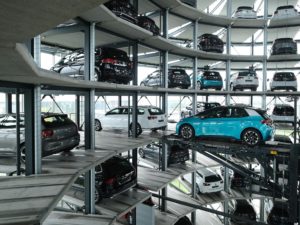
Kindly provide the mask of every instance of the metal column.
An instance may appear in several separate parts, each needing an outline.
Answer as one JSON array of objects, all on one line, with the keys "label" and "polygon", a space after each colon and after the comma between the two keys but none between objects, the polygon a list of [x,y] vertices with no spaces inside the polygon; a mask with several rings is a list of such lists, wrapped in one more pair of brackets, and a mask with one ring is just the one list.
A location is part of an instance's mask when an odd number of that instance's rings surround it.
[{"label": "metal column", "polygon": [[[263,55],[266,59],[267,55],[267,50],[268,36],[268,32],[267,28],[268,24],[267,25],[268,11],[268,0],[264,0],[264,18],[266,21],[264,27],[264,32],[263,49]],[[265,92],[267,91],[267,61],[265,58],[262,63],[263,63],[263,79],[262,77],[263,82],[262,91]],[[262,99],[262,109],[266,109],[266,96],[267,95],[263,94]]]},{"label": "metal column", "polygon": [[[84,106],[85,112],[84,119],[85,117],[85,129],[84,127],[85,135],[84,133],[85,139],[85,146],[86,150],[90,151],[94,151],[95,143],[94,119],[95,117],[95,90],[91,89],[85,96],[85,102]],[[84,48],[85,54],[85,69],[84,73],[85,77],[85,80],[94,80],[94,75],[95,69],[94,67],[95,63],[94,54],[95,44],[94,39],[95,41],[95,23],[91,23],[85,31],[85,50]],[[95,169],[92,169],[85,173],[85,213],[90,214],[95,214]]]},{"label": "metal column", "polygon": [[6,96],[6,103],[5,101],[6,105],[6,113],[10,114],[11,112],[12,114],[12,94],[11,93],[7,93]]},{"label": "metal column", "polygon": [[[231,64],[231,60],[227,60],[226,63],[226,86],[225,90],[230,91],[230,82]],[[227,54],[230,55],[231,53],[231,28],[230,24],[227,28],[226,48]],[[230,104],[230,94],[228,94],[226,95],[225,104],[228,105]],[[227,10],[229,10],[228,8]],[[231,4],[231,1],[230,2]]]}]

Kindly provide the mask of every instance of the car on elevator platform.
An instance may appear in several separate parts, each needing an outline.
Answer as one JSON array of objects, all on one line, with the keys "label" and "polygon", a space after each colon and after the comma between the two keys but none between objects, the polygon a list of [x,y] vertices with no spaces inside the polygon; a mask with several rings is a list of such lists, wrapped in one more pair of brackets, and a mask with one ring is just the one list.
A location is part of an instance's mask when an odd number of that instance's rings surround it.
[{"label": "car on elevator platform", "polygon": [[137,11],[134,7],[130,2],[129,0],[113,0],[106,2],[104,5],[109,9],[117,16],[134,24],[137,24],[138,22],[138,16]]},{"label": "car on elevator platform", "polygon": [[218,36],[213,34],[205,33],[198,37],[198,46],[199,50],[200,50],[208,52],[223,53],[224,49],[224,43]]},{"label": "car on elevator platform", "polygon": [[[247,220],[256,221],[256,213],[254,207],[248,201],[244,199],[239,199],[241,200],[236,200],[235,207],[234,206],[233,216],[241,217],[247,219]],[[247,221],[241,220],[236,218],[232,218],[230,219],[232,225],[247,225],[250,223]]]},{"label": "car on elevator platform", "polygon": [[254,146],[261,144],[264,141],[272,139],[275,129],[272,121],[265,111],[262,110],[244,106],[220,106],[202,112],[190,117],[181,119],[176,126],[176,133],[184,139],[189,140],[198,137],[217,137],[228,138],[242,141],[245,145]]},{"label": "car on elevator platform", "polygon": [[256,72],[253,67],[251,67],[246,71],[242,71],[235,73],[230,76],[230,90],[232,91],[249,89],[253,91],[256,91],[259,85],[258,77],[257,76]]},{"label": "car on elevator platform", "polygon": [[293,125],[294,125],[294,118],[295,112],[294,107],[288,104],[275,104],[274,108],[273,109],[271,117],[274,123],[289,123]]},{"label": "car on elevator platform", "polygon": [[290,17],[294,17],[299,15],[298,11],[295,9],[294,5],[283,5],[285,6],[281,6],[277,7],[276,11],[274,12],[272,20],[273,19],[277,19]]},{"label": "car on elevator platform", "polygon": [[293,40],[293,38],[279,38],[275,40],[274,41],[271,48],[271,55],[292,54],[297,54],[297,45],[296,41]]},{"label": "car on elevator platform", "polygon": [[197,88],[201,90],[204,89],[209,89],[222,90],[223,86],[223,81],[221,76],[219,72],[210,70],[208,71],[204,71],[197,76]]},{"label": "car on elevator platform", "polygon": [[154,34],[152,35],[159,35],[160,31],[159,27],[155,24],[155,21],[150,18],[146,16],[138,16],[138,25],[143,28],[147,30],[148,30]]},{"label": "car on elevator platform", "polygon": [[234,18],[249,19],[256,19],[257,17],[257,12],[252,8],[254,7],[248,6],[239,6],[236,10],[233,15]]},{"label": "car on elevator platform", "polygon": [[276,199],[273,204],[273,206],[267,218],[267,223],[270,225],[294,225],[294,223],[289,220],[289,207],[288,202],[282,200]]},{"label": "car on elevator platform", "polygon": [[292,72],[276,72],[273,77],[270,83],[270,89],[271,91],[278,90],[287,90],[297,91],[297,79],[294,73]]}]

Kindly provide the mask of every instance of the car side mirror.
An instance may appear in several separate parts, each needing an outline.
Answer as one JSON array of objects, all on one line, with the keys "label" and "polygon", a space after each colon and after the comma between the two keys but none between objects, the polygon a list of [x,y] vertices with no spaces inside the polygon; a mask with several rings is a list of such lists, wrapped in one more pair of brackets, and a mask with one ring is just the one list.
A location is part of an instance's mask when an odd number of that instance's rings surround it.
[{"label": "car side mirror", "polygon": [[267,81],[269,82],[270,80],[268,77]]}]

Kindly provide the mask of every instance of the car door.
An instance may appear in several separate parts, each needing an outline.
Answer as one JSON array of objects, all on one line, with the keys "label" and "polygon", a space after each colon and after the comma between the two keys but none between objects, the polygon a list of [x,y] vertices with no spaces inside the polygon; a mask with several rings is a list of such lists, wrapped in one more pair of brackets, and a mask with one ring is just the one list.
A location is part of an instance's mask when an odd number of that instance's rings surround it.
[{"label": "car door", "polygon": [[121,122],[120,115],[122,112],[122,108],[115,108],[106,113],[104,117],[100,119],[103,128],[121,128],[120,124]]},{"label": "car door", "polygon": [[65,65],[60,71],[60,73],[77,79],[83,79],[83,76],[81,68],[82,67],[84,63],[82,60],[83,57],[84,59],[83,53],[77,52],[74,53],[69,56],[68,60],[67,57],[64,63]]},{"label": "car door", "polygon": [[221,128],[222,119],[224,115],[225,113],[226,115],[226,108],[222,107],[220,107],[213,110],[212,109],[204,111],[203,113],[198,114],[198,116],[196,116],[200,119],[197,122],[199,123],[194,125],[195,128],[196,126],[197,132],[201,137],[201,135],[208,136],[219,136],[221,132],[220,130]]}]

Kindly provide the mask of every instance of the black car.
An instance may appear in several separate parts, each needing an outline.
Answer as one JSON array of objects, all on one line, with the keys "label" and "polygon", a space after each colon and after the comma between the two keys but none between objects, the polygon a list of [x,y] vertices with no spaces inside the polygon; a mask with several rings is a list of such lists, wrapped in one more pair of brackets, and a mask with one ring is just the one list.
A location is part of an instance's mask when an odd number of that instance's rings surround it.
[{"label": "black car", "polygon": [[224,44],[222,40],[216,35],[211,34],[207,33],[204,34],[198,37],[198,42],[199,42],[198,46],[199,50],[206,51],[206,52],[210,52],[223,53],[224,49]]},{"label": "black car", "polygon": [[112,0],[104,4],[110,10],[119,17],[128,21],[134,24],[137,24],[138,20],[137,18],[138,16],[137,11],[130,2],[129,0]]},{"label": "black car", "polygon": [[[252,205],[246,200],[236,200],[236,203],[235,208],[233,212],[233,216],[242,217],[248,220],[256,221],[256,213]],[[247,221],[241,220],[235,218],[231,218],[231,220],[232,224],[239,225],[245,225],[249,224]]]},{"label": "black car", "polygon": [[[168,87],[171,88],[179,87],[185,89],[189,88],[191,84],[191,81],[189,76],[188,75],[185,70],[181,69],[169,69],[168,72]],[[157,70],[147,76],[140,84],[141,86],[145,86],[160,87],[162,84],[162,72],[161,70]]]},{"label": "black car", "polygon": [[[136,184],[136,177],[137,179],[136,171],[132,164],[124,158],[120,156],[113,156],[113,157],[100,164],[95,167],[95,201],[98,202],[104,198],[108,198],[118,193],[126,190]],[[75,182],[72,188],[75,189],[83,190],[82,186],[84,185],[84,177],[80,176]]]},{"label": "black car", "polygon": [[267,223],[270,225],[293,225],[294,223],[289,220],[289,208],[287,202],[279,201],[276,200],[274,203],[273,207],[270,212],[267,219]]},{"label": "black car", "polygon": [[[97,47],[95,50],[95,73],[94,71],[96,81],[107,81],[117,83],[127,84],[133,79],[132,68],[132,63],[129,59],[126,52],[118,49],[112,48],[105,48]],[[69,76],[78,79],[84,79],[84,49],[80,49],[62,58],[58,63],[54,65],[51,69],[52,70],[59,73],[63,75]]]},{"label": "black car", "polygon": [[[246,187],[245,177],[242,175],[238,173],[233,170],[229,169],[229,173],[230,183],[231,184],[230,187],[234,189],[235,188],[242,188]],[[224,178],[225,174],[225,170],[224,167],[221,167],[221,174]]]},{"label": "black car", "polygon": [[[168,165],[178,163],[183,163],[188,160],[189,160],[189,152],[188,148],[184,148],[177,145],[171,145],[173,146],[168,146],[167,153],[167,163]],[[159,162],[160,159],[161,161],[162,151],[159,150],[162,147],[161,144],[156,143],[152,143],[138,149],[138,150],[140,157],[148,159],[155,162]]]},{"label": "black car", "polygon": [[192,225],[192,224],[190,220],[187,216],[185,216],[181,218],[173,225]]},{"label": "black car", "polygon": [[138,19],[138,25],[143,28],[147,30],[148,30],[154,34],[152,35],[159,35],[160,31],[159,28],[152,19],[146,16],[139,16]]},{"label": "black car", "polygon": [[271,55],[288,54],[297,54],[297,43],[291,38],[280,38],[278,39],[277,39],[273,42],[271,50]]}]

